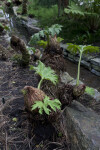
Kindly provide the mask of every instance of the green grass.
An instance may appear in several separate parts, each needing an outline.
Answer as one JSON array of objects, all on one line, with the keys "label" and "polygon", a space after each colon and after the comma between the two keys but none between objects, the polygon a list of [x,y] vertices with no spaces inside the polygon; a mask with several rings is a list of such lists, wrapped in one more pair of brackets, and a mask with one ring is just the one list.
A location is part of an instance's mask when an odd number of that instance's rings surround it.
[{"label": "green grass", "polygon": [[57,5],[55,5],[49,8],[38,6],[38,9],[37,7],[35,8],[29,7],[28,12],[28,16],[30,14],[34,16],[40,20],[40,24],[42,27],[46,26],[50,26],[55,23],[55,21],[57,18],[58,10],[57,9]]}]

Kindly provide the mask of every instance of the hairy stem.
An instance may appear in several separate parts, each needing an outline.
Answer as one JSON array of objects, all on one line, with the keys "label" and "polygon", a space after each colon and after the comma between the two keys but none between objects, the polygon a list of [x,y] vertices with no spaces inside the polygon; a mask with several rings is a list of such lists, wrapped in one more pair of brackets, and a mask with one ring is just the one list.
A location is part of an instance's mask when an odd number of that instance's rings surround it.
[{"label": "hairy stem", "polygon": [[38,89],[40,89],[42,81],[44,80],[42,79],[41,79],[38,85]]},{"label": "hairy stem", "polygon": [[82,57],[82,53],[84,52],[81,52],[80,55],[78,66],[78,71],[77,78],[76,85],[79,85],[80,71],[80,65]]}]

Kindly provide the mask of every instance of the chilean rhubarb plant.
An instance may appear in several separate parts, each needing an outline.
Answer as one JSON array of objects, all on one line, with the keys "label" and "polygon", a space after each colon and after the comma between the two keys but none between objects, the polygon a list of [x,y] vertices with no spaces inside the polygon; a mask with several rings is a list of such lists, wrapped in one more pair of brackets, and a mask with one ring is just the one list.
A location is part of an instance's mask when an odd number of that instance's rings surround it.
[{"label": "chilean rhubarb plant", "polygon": [[[54,37],[54,36],[59,34],[62,28],[62,25],[56,24],[55,24],[53,25],[49,28],[48,27],[43,30],[40,31],[32,36],[30,41],[29,44],[32,45],[37,44],[38,42],[38,44],[43,46],[45,49],[48,44],[49,47],[50,43],[50,36],[53,37]],[[47,41],[41,40],[41,38],[46,38]],[[58,40],[59,42],[59,39]]]},{"label": "chilean rhubarb plant", "polygon": [[[43,110],[48,116],[51,111],[51,109],[54,111],[56,111],[56,109],[61,109],[61,103],[58,99],[50,100],[50,97],[49,97],[45,95],[43,99],[42,100],[38,100],[38,99],[34,101],[34,105],[33,103],[31,111],[32,110],[34,110],[38,108],[40,114],[43,114]],[[39,90],[40,93],[40,90],[41,84],[43,80],[50,80],[55,86],[58,81],[58,76],[54,73],[56,72],[49,67],[46,67],[40,60],[37,67],[32,66],[31,64],[30,69],[31,70],[35,70],[37,74],[39,74],[41,77],[41,79],[38,85],[37,91],[36,94]],[[36,92],[36,89],[35,90]]]},{"label": "chilean rhubarb plant", "polygon": [[[100,52],[100,51],[99,47],[88,45],[75,45],[71,43],[66,44],[68,45],[67,50],[71,52],[72,53],[79,53],[79,57],[78,68],[77,76],[76,85],[76,89],[73,91],[78,92],[77,89],[77,88],[79,85],[80,71],[80,66],[83,53],[86,54]],[[89,90],[88,89],[87,87],[86,90],[87,94]]]},{"label": "chilean rhubarb plant", "polygon": [[40,60],[39,63],[37,67],[32,66],[31,64],[30,69],[31,70],[35,70],[37,74],[39,74],[41,77],[41,79],[38,85],[38,89],[40,89],[42,81],[45,80],[50,80],[55,86],[58,81],[58,76],[54,73],[56,72],[49,67],[46,67]]}]

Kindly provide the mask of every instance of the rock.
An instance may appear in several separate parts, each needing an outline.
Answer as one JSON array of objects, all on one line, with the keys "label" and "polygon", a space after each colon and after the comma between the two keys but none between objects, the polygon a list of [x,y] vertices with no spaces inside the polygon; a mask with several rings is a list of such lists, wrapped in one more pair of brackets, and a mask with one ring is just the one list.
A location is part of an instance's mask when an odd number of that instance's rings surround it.
[{"label": "rock", "polygon": [[66,84],[74,80],[67,72],[60,72],[61,83],[62,82]]},{"label": "rock", "polygon": [[92,99],[95,99],[96,102],[99,102],[100,100],[100,92],[97,91],[99,90],[93,89],[94,91],[93,95],[90,95],[86,93],[84,95],[84,99],[88,101],[90,101],[91,104]]},{"label": "rock", "polygon": [[[69,83],[72,85],[76,85],[76,80],[74,80]],[[79,84],[83,84],[83,82],[81,81],[79,81]]]},{"label": "rock", "polygon": [[17,14],[18,6],[15,6],[12,8],[15,16],[17,16]]},{"label": "rock", "polygon": [[100,58],[93,58],[95,59],[91,59],[91,63],[100,67]]},{"label": "rock", "polygon": [[19,20],[20,25],[24,27],[25,29],[25,31],[26,29],[29,35],[33,35],[35,33],[39,32],[41,29],[38,27],[37,26],[38,21],[35,19],[28,18],[27,16],[18,15],[16,18],[18,20]]},{"label": "rock", "polygon": [[68,136],[69,139],[71,143],[71,150],[100,150],[100,116],[95,113],[95,112],[90,109],[88,109],[78,102],[74,101],[70,107],[66,107],[62,114],[63,118],[62,120],[63,122],[63,128],[65,132],[65,135]]},{"label": "rock", "polygon": [[74,61],[78,63],[79,62],[79,58],[80,57],[76,56],[74,57]]},{"label": "rock", "polygon": [[41,29],[37,27],[37,25],[38,21],[35,19],[28,18],[28,22],[26,23],[26,27],[28,31],[31,35],[40,31]]},{"label": "rock", "polygon": [[68,46],[67,45],[67,44],[60,43],[60,46],[65,50],[66,50]]},{"label": "rock", "polygon": [[93,69],[90,71],[98,76],[100,76],[100,72]]},{"label": "rock", "polygon": [[98,65],[96,65],[92,64],[92,68],[95,70],[100,72],[100,66]]},{"label": "rock", "polygon": [[97,56],[94,55],[86,54],[83,54],[82,59],[86,61],[89,61]]},{"label": "rock", "polygon": [[74,56],[75,57],[73,54],[69,53],[68,56],[70,58],[74,60]]},{"label": "rock", "polygon": [[81,63],[84,67],[89,69],[90,71],[91,69],[91,64],[90,63],[85,61],[86,60],[82,60]]}]

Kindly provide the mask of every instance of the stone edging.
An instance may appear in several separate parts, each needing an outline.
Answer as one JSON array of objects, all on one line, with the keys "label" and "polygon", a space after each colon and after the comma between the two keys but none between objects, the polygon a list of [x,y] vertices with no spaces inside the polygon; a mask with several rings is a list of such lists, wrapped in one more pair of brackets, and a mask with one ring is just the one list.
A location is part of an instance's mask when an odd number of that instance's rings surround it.
[{"label": "stone edging", "polygon": [[[98,76],[100,76],[100,56],[96,55],[91,55],[93,56],[89,55],[83,55],[81,63],[81,65],[90,70],[90,71]],[[76,55],[69,53],[71,52],[67,51],[67,45],[65,44],[61,44],[62,49],[63,47],[64,53],[64,57],[67,58],[72,61],[78,63],[79,57],[77,53]]]}]

